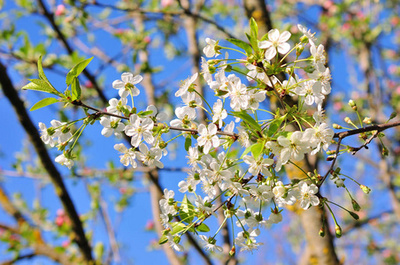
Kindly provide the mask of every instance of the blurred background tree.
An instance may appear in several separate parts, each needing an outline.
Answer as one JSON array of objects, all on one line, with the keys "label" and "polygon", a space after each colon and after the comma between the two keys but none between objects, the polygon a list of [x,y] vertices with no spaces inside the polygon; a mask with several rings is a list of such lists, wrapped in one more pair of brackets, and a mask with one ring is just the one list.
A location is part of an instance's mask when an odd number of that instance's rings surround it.
[{"label": "blurred background tree", "polygon": [[[143,75],[144,80],[141,84],[140,106],[155,105],[173,117],[176,101],[173,96],[181,81],[192,73],[199,72],[199,64],[206,37],[221,39],[232,37],[245,40],[249,17],[255,17],[262,35],[274,28],[301,34],[295,25],[299,23],[310,28],[325,47],[332,74],[332,93],[325,103],[330,122],[344,125],[347,116],[357,123],[357,115],[347,103],[350,98],[356,102],[362,117],[370,117],[373,124],[382,124],[399,111],[400,92],[399,41],[399,1],[287,1],[235,0],[211,1],[193,0],[131,1],[17,0],[0,2],[0,85],[0,110],[2,114],[0,173],[0,264],[60,263],[64,264],[91,263],[107,264],[160,263],[181,264],[255,263],[264,264],[399,264],[400,178],[398,161],[400,150],[398,128],[385,131],[386,137],[372,141],[368,149],[338,157],[342,173],[373,189],[368,197],[348,178],[345,182],[353,197],[361,205],[360,220],[355,222],[344,210],[334,209],[343,230],[343,237],[335,240],[331,218],[318,208],[303,211],[294,207],[284,211],[285,221],[269,230],[259,251],[252,253],[240,253],[229,259],[231,244],[228,225],[223,228],[224,253],[216,255],[205,252],[194,237],[188,236],[185,243],[190,249],[184,253],[176,253],[166,245],[158,246],[160,231],[158,202],[164,188],[176,189],[178,182],[184,178],[186,165],[181,152],[183,143],[170,147],[164,170],[122,168],[112,147],[117,141],[100,136],[100,125],[86,130],[78,145],[77,164],[69,171],[54,164],[55,151],[46,149],[36,129],[39,120],[48,124],[53,117],[62,121],[82,117],[79,109],[66,109],[56,106],[28,113],[26,109],[41,98],[40,94],[19,89],[37,75],[37,59],[44,54],[43,67],[56,86],[65,87],[64,79],[70,68],[85,58],[95,57],[81,78],[84,100],[102,109],[117,92],[110,85],[124,70]],[[328,194],[339,204],[351,209],[351,202],[345,190],[338,190],[333,183],[323,188],[321,194]],[[302,162],[309,172],[319,168],[323,173],[330,167],[328,162],[310,157]],[[363,144],[354,136],[343,143],[355,147]],[[329,228],[325,237],[319,237],[318,230],[325,225]],[[295,176],[297,170],[286,168],[288,178]]]}]

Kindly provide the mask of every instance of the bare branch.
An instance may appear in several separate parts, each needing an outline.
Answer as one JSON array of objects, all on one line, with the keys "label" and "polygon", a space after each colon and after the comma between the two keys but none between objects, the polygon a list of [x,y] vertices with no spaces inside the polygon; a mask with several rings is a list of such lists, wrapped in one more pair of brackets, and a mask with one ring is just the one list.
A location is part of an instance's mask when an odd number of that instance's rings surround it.
[{"label": "bare branch", "polygon": [[9,77],[5,66],[0,61],[0,83],[3,90],[4,94],[12,104],[20,122],[26,132],[38,155],[43,166],[48,173],[53,184],[57,195],[60,199],[71,221],[75,239],[84,257],[88,262],[93,260],[90,246],[85,235],[82,224],[75,207],[62,179],[60,172],[58,171],[49,155],[47,150],[35,126],[29,116],[25,108],[24,103],[20,98]]}]

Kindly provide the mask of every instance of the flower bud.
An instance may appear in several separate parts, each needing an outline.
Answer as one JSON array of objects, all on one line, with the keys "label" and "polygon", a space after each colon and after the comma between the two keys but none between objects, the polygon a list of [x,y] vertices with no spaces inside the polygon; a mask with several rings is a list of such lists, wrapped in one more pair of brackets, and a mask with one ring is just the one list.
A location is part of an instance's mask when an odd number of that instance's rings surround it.
[{"label": "flower bud", "polygon": [[327,161],[333,161],[336,156],[335,155],[331,155],[327,157],[326,160]]},{"label": "flower bud", "polygon": [[339,125],[335,123],[332,125],[334,129],[342,129],[342,126]]},{"label": "flower bud", "polygon": [[382,149],[381,154],[382,152],[382,156],[388,156],[389,155],[389,151],[387,147],[385,146],[383,146]]},{"label": "flower bud", "polygon": [[308,43],[309,42],[309,38],[305,35],[303,35],[300,39],[301,43]]},{"label": "flower bud", "polygon": [[348,124],[352,123],[351,119],[349,117],[345,117],[344,121],[347,123],[350,123]]},{"label": "flower bud", "polygon": [[331,155],[336,154],[336,150],[330,150],[326,151],[327,156],[328,155]]},{"label": "flower bud", "polygon": [[363,121],[363,123],[367,124],[371,124],[372,123],[372,119],[369,117],[365,117]]},{"label": "flower bud", "polygon": [[319,236],[324,237],[325,235],[325,231],[323,226],[319,231]]},{"label": "flower bud", "polygon": [[159,148],[163,149],[167,147],[168,144],[166,142],[162,141],[160,141],[159,144]]},{"label": "flower bud", "polygon": [[342,230],[340,226],[339,225],[335,225],[335,234],[337,238],[340,238],[342,235]]},{"label": "flower bud", "polygon": [[302,53],[304,49],[304,46],[298,46],[296,49],[296,56],[299,57]]},{"label": "flower bud", "polygon": [[348,104],[353,110],[357,111],[357,105],[356,104],[353,100],[349,100]]},{"label": "flower bud", "polygon": [[353,208],[355,211],[359,211],[361,208],[359,204],[353,199],[352,200],[352,204]]},{"label": "flower bud", "polygon": [[371,189],[364,185],[360,185],[360,187],[365,194],[369,194],[371,190]]},{"label": "flower bud", "polygon": [[355,220],[359,220],[359,216],[355,213],[353,212],[349,212],[349,213]]},{"label": "flower bud", "polygon": [[230,257],[231,256],[234,256],[236,252],[235,247],[234,245],[229,252]]},{"label": "flower bud", "polygon": [[392,112],[389,119],[390,120],[396,117],[397,116],[397,112]]}]

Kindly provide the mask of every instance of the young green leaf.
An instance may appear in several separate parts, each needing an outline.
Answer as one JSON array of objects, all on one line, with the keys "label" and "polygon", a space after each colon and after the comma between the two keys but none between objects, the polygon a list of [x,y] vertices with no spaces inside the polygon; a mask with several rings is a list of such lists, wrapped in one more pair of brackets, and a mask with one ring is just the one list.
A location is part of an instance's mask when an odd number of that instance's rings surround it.
[{"label": "young green leaf", "polygon": [[38,71],[39,78],[49,83],[49,82],[43,70],[42,61],[42,55],[40,55],[40,56],[37,63]]},{"label": "young green leaf", "polygon": [[75,100],[80,99],[81,95],[81,89],[79,81],[77,77],[74,77],[71,85],[72,99],[73,100]]},{"label": "young green leaf", "polygon": [[258,142],[252,145],[251,151],[253,155],[254,158],[257,159],[258,159],[258,158],[262,153],[263,152],[265,143],[262,141],[263,142]]},{"label": "young green leaf", "polygon": [[194,207],[190,201],[188,200],[186,195],[185,194],[181,204],[181,206],[180,217],[183,222],[190,223],[193,221],[195,215],[194,208]]},{"label": "young green leaf", "polygon": [[257,23],[253,17],[250,20],[250,35],[257,40],[258,38],[258,27]]},{"label": "young green leaf", "polygon": [[269,126],[267,134],[270,137],[272,137],[279,129],[282,123],[286,118],[286,115],[283,116],[278,118],[272,121]]},{"label": "young green leaf", "polygon": [[202,223],[200,225],[196,227],[196,230],[199,232],[209,232],[210,230],[210,229],[206,224]]},{"label": "young green leaf", "polygon": [[31,111],[33,111],[47,106],[55,103],[60,102],[55,98],[45,98],[41,100],[35,104],[34,104],[30,110]]},{"label": "young green leaf", "polygon": [[169,241],[168,240],[168,239],[166,235],[162,235],[161,238],[160,238],[158,243],[161,245]]},{"label": "young green leaf", "polygon": [[28,80],[32,82],[30,83],[29,83],[23,87],[22,88],[22,89],[27,90],[35,90],[53,94],[57,95],[59,94],[57,90],[56,90],[48,84],[45,80],[37,79],[30,79]]},{"label": "young green leaf", "polygon": [[173,229],[172,230],[170,233],[172,235],[174,235],[182,231],[186,228],[186,225],[180,222],[176,222],[172,224]]},{"label": "young green leaf", "polygon": [[249,114],[244,111],[240,111],[242,112],[232,112],[232,114],[236,117],[237,117],[241,118],[244,122],[248,123],[251,128],[258,131],[261,131],[261,127],[258,122],[254,120],[254,118],[249,115]]},{"label": "young green leaf", "polygon": [[66,83],[69,87],[73,81],[73,78],[79,76],[79,75],[87,66],[93,58],[93,57],[90,58],[80,62],[71,69],[67,75],[66,79]]},{"label": "young green leaf", "polygon": [[252,50],[251,46],[247,43],[241,40],[232,38],[230,38],[226,40],[238,47],[242,49],[246,52],[247,55],[252,54],[253,51]]},{"label": "young green leaf", "polygon": [[259,51],[258,42],[256,38],[246,33],[245,34],[246,36],[250,43],[250,44],[254,51],[258,52]]},{"label": "young green leaf", "polygon": [[187,137],[185,140],[185,150],[188,151],[189,151],[189,147],[191,146],[192,142],[191,137]]}]

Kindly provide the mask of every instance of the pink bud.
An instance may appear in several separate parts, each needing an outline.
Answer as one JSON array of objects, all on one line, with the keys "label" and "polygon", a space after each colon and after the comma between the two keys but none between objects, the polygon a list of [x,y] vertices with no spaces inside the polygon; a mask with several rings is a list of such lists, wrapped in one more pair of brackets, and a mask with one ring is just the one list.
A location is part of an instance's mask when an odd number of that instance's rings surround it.
[{"label": "pink bud", "polygon": [[147,221],[145,228],[147,230],[153,230],[154,228],[154,222],[152,220],[148,220],[150,221]]},{"label": "pink bud", "polygon": [[127,191],[128,190],[124,187],[121,187],[119,190],[121,194],[125,194]]},{"label": "pink bud", "polygon": [[169,6],[173,4],[174,1],[172,0],[161,0],[161,6],[164,8]]},{"label": "pink bud", "polygon": [[150,43],[151,39],[149,36],[145,36],[147,37],[144,37],[143,41],[146,43]]},{"label": "pink bud", "polygon": [[60,16],[65,14],[66,10],[65,6],[62,4],[61,4],[57,6],[56,9],[55,14],[56,16]]}]

